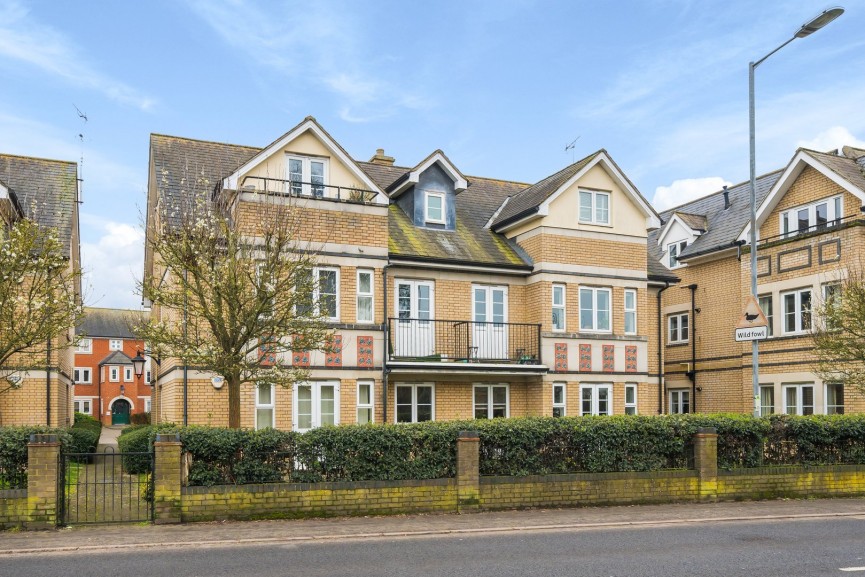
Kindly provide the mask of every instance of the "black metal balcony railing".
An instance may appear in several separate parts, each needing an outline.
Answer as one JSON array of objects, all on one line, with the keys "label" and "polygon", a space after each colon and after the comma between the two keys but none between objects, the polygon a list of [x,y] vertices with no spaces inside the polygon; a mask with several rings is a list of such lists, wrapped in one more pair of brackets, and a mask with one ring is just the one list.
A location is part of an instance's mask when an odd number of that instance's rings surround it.
[{"label": "black metal balcony railing", "polygon": [[536,365],[541,364],[541,325],[525,323],[501,323],[454,320],[431,320],[412,318],[388,318],[388,359],[394,361],[485,363]]},{"label": "black metal balcony railing", "polygon": [[361,188],[330,185],[319,182],[305,182],[297,180],[290,180],[265,177],[247,176],[242,180],[241,189],[272,195],[306,197],[361,204],[369,204],[374,203],[378,192]]}]

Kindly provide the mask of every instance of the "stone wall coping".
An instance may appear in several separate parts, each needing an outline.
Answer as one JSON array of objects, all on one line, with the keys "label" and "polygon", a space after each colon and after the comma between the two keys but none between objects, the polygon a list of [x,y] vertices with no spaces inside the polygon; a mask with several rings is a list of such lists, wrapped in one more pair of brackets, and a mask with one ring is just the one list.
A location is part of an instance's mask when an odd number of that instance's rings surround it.
[{"label": "stone wall coping", "polygon": [[204,494],[252,493],[314,491],[327,491],[402,488],[446,486],[455,484],[456,478],[442,478],[441,479],[372,481],[351,481],[308,483],[283,483],[231,485],[197,486],[182,487],[182,492],[189,495]]},{"label": "stone wall coping", "polygon": [[837,465],[779,465],[751,468],[723,469],[718,469],[718,476],[744,476],[777,475],[794,474],[803,472],[816,473],[855,472],[865,472],[865,465],[835,464]]},{"label": "stone wall coping", "polygon": [[458,440],[479,440],[479,431],[460,431],[458,435]]},{"label": "stone wall coping", "polygon": [[683,470],[665,470],[645,472],[644,471],[624,472],[596,473],[578,473],[520,476],[480,476],[481,485],[506,484],[588,481],[608,481],[642,479],[677,478],[686,478],[697,477],[697,471],[691,469]]},{"label": "stone wall coping", "polygon": [[34,433],[30,435],[29,444],[52,445],[59,445],[59,440],[58,435],[54,434],[43,434]]},{"label": "stone wall coping", "polygon": [[0,490],[0,499],[6,500],[9,499],[23,499],[27,498],[27,489],[22,488],[20,489],[8,489]]},{"label": "stone wall coping", "polygon": [[697,429],[696,434],[699,435],[717,435],[717,429],[714,427],[701,427]]}]

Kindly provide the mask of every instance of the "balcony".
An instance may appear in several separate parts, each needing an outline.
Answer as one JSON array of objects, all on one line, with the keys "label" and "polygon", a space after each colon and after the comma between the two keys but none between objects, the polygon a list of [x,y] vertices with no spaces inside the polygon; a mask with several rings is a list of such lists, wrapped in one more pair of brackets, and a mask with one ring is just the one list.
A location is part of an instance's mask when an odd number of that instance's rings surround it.
[{"label": "balcony", "polygon": [[269,195],[301,197],[311,198],[356,204],[376,204],[376,198],[379,193],[375,191],[353,187],[338,186],[325,184],[321,182],[304,182],[297,180],[290,180],[265,177],[247,176],[242,180],[241,190],[245,192],[255,192]]},{"label": "balcony", "polygon": [[507,372],[538,373],[547,371],[541,360],[541,324],[479,322],[460,320],[439,320],[412,318],[388,318],[388,366],[393,369],[430,369],[463,372]]}]

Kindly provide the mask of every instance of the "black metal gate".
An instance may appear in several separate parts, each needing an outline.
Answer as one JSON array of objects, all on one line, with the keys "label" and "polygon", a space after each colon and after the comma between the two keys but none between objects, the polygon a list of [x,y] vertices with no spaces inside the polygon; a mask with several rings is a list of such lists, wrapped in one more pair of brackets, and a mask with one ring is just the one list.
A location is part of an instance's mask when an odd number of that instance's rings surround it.
[{"label": "black metal gate", "polygon": [[99,453],[61,453],[58,479],[61,497],[58,515],[59,523],[65,525],[99,523],[147,522],[153,520],[153,481],[154,459],[152,453],[118,453],[110,447]]}]

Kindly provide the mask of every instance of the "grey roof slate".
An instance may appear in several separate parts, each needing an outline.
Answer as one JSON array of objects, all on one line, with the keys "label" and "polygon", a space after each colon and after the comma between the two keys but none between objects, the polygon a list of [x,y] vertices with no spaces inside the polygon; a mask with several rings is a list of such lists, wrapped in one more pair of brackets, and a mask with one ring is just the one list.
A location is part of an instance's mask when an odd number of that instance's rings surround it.
[{"label": "grey roof slate", "polygon": [[130,357],[121,351],[113,351],[99,362],[97,366],[110,365],[132,365],[132,361]]},{"label": "grey roof slate", "polygon": [[565,183],[604,150],[600,150],[574,163],[515,194],[494,221],[493,226],[497,226],[519,218],[537,211],[541,204]]},{"label": "grey roof slate", "polygon": [[[731,247],[750,219],[750,180],[728,188],[730,203],[729,209],[724,208],[723,190],[670,209],[661,213],[661,217],[664,223],[668,222],[673,213],[685,213],[705,216],[708,229],[682,252],[682,257],[692,256]],[[782,170],[778,170],[756,178],[756,195],[758,207],[764,201],[770,190],[781,176]],[[656,243],[663,227],[650,232],[648,243],[649,265],[653,268],[658,268],[652,263],[657,263],[668,275],[673,273],[659,263],[664,250]]]},{"label": "grey roof slate", "polygon": [[707,230],[708,226],[707,220],[705,215],[700,215],[692,214],[680,211],[675,211],[675,214],[689,227],[693,230],[705,232]]},{"label": "grey roof slate", "polygon": [[146,319],[149,313],[125,309],[116,309],[85,307],[83,320],[76,328],[76,336],[80,336],[100,338],[119,338],[132,339],[136,338],[129,325],[137,319]]},{"label": "grey roof slate", "polygon": [[56,228],[59,238],[67,255],[72,249],[73,228],[78,210],[78,183],[77,166],[75,162],[45,159],[4,154],[0,154],[0,178],[15,196],[25,216],[43,226]]},{"label": "grey roof slate", "polygon": [[850,158],[829,153],[824,153],[806,149],[801,150],[808,154],[829,168],[834,172],[861,190],[865,190],[865,176],[862,165],[858,164],[856,160]]}]

